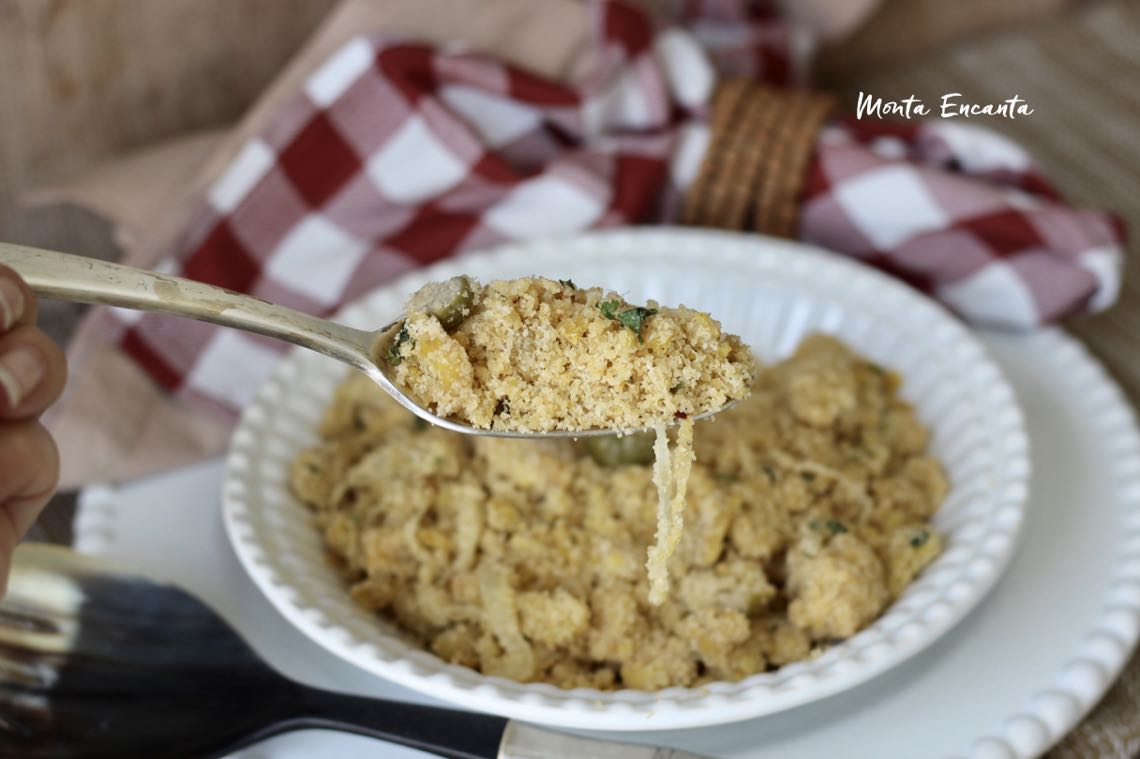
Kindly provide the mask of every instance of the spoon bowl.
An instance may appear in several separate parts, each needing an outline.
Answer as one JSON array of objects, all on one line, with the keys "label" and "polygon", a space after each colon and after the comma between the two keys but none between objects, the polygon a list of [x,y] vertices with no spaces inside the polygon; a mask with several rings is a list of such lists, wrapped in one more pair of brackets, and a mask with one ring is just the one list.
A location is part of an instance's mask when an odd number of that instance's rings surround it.
[{"label": "spoon bowl", "polygon": [[[607,429],[536,431],[508,431],[478,428],[456,419],[438,416],[418,402],[395,381],[386,362],[377,358],[385,355],[403,321],[402,317],[375,331],[360,330],[247,295],[192,280],[85,257],[0,242],[0,262],[15,269],[37,295],[48,298],[172,314],[268,336],[322,353],[362,371],[401,405],[429,423],[457,433],[507,438],[579,438],[631,433],[640,431]],[[732,406],[734,401],[722,407],[688,417],[695,420],[705,419]]]}]

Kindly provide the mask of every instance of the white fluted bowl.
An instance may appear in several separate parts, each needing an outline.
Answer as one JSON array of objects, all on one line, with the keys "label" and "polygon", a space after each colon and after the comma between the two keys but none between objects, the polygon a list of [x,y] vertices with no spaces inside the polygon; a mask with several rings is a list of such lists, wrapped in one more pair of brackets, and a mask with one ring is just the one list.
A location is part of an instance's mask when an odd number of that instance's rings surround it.
[{"label": "white fluted bowl", "polygon": [[484,281],[537,274],[615,289],[635,303],[650,299],[710,311],[728,331],[742,336],[766,362],[786,356],[812,330],[835,334],[870,359],[903,373],[902,392],[932,431],[931,452],[944,464],[952,488],[933,522],[945,537],[945,550],[874,624],[817,657],[736,682],[654,692],[563,690],[547,684],[522,684],[453,665],[401,641],[388,624],[354,604],[342,579],[326,560],[321,536],[311,523],[311,512],[287,491],[287,472],[296,453],[317,442],[316,425],[346,369],[340,364],[305,350],[290,353],[245,411],[232,440],[224,486],[225,522],[229,538],[245,569],[273,604],[294,625],[321,646],[372,673],[461,706],[548,725],[605,730],[655,730],[718,724],[769,714],[850,688],[891,668],[925,648],[965,616],[993,585],[1012,556],[1027,500],[1029,457],[1022,415],[1009,385],[971,333],[939,306],[892,279],[860,265],[799,244],[754,236],[677,229],[647,228],[596,233],[567,240],[523,243],[452,259],[412,273],[343,311],[343,322],[367,329],[399,316],[406,297],[425,283],[464,273]]}]

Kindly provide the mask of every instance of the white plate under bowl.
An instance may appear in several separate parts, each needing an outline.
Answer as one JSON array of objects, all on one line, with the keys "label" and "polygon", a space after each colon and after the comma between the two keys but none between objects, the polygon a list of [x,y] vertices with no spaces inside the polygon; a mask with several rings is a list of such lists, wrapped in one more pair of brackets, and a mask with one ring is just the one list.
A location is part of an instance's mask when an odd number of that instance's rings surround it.
[{"label": "white plate under bowl", "polygon": [[945,551],[875,623],[818,657],[732,683],[715,683],[698,689],[672,688],[656,692],[571,690],[484,676],[404,644],[386,623],[352,603],[342,579],[329,564],[309,510],[287,492],[287,470],[296,453],[317,442],[316,425],[344,372],[340,364],[300,350],[286,358],[244,413],[231,443],[223,494],[227,533],[246,571],[285,618],[321,646],[368,671],[458,705],[549,725],[606,730],[650,730],[726,723],[775,712],[840,692],[888,670],[932,643],[966,615],[990,589],[1010,559],[1023,518],[1029,472],[1028,445],[1021,413],[1008,383],[973,336],[941,308],[883,274],[799,244],[750,236],[672,229],[636,229],[600,233],[567,240],[530,242],[449,260],[411,274],[345,310],[342,320],[357,327],[380,326],[398,315],[406,297],[424,283],[464,273],[486,280],[538,274],[612,288],[635,302],[651,299],[707,310],[769,361],[785,356],[812,330],[835,334],[874,361],[903,372],[903,392],[933,432],[931,451],[946,467],[952,490],[933,522],[945,537]]}]

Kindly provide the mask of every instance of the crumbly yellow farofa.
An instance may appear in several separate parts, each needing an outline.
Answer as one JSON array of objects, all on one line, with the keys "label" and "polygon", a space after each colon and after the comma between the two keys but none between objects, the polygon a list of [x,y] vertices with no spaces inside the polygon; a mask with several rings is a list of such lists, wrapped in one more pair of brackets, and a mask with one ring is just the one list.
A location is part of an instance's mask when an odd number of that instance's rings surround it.
[{"label": "crumbly yellow farofa", "polygon": [[472,285],[472,301],[456,327],[449,329],[431,313],[409,309],[404,326],[406,333],[394,356],[396,378],[436,415],[456,417],[480,428],[525,431],[608,429],[619,430],[642,429],[681,414],[691,415],[718,408],[747,394],[755,366],[750,350],[735,336],[726,334],[710,315],[683,307],[667,308],[652,302],[641,308],[599,288],[581,289],[569,283],[534,277]]},{"label": "crumbly yellow farofa", "polygon": [[324,442],[299,456],[291,471],[292,490],[315,512],[315,520],[359,604],[389,618],[427,649],[445,659],[489,674],[572,687],[655,689],[737,679],[807,657],[869,625],[940,551],[941,540],[929,523],[948,489],[940,465],[924,453],[928,435],[909,404],[898,397],[899,376],[863,360],[831,337],[806,338],[793,357],[759,372],[751,397],[712,421],[697,423],[685,529],[669,565],[675,589],[659,607],[651,604],[643,557],[654,538],[658,500],[649,463],[603,467],[572,441],[529,442],[454,435],[419,423],[362,376],[342,384],[320,428]]}]

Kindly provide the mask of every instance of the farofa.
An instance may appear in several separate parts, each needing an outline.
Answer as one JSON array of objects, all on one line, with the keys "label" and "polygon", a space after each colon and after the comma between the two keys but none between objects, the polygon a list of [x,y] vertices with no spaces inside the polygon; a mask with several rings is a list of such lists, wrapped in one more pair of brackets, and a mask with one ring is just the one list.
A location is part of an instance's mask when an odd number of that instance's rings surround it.
[{"label": "farofa", "polygon": [[580,446],[567,441],[528,442],[455,435],[421,425],[364,378],[350,377],[341,387],[320,428],[325,442],[299,456],[290,475],[294,492],[310,506],[360,605],[386,614],[428,649],[449,661],[495,675],[572,687],[655,689],[737,679],[807,657],[870,624],[940,550],[941,540],[929,523],[948,487],[938,462],[923,454],[929,436],[909,405],[897,396],[898,376],[860,358],[834,339],[815,335],[805,340],[793,357],[759,373],[751,398],[696,429],[697,460],[689,481],[690,518],[669,569],[679,579],[675,593],[659,606],[651,605],[642,558],[654,535],[656,497],[649,464],[602,466]]},{"label": "farofa", "polygon": [[675,417],[713,410],[747,395],[755,365],[751,353],[738,337],[724,333],[717,322],[707,314],[683,307],[667,308],[652,302],[641,308],[599,288],[581,289],[570,282],[534,277],[492,282],[482,287],[466,277],[428,286],[437,289],[456,282],[443,297],[444,306],[432,309],[419,293],[409,301],[407,317],[390,357],[397,379],[436,415],[456,417],[482,429],[526,431],[642,429]]}]

